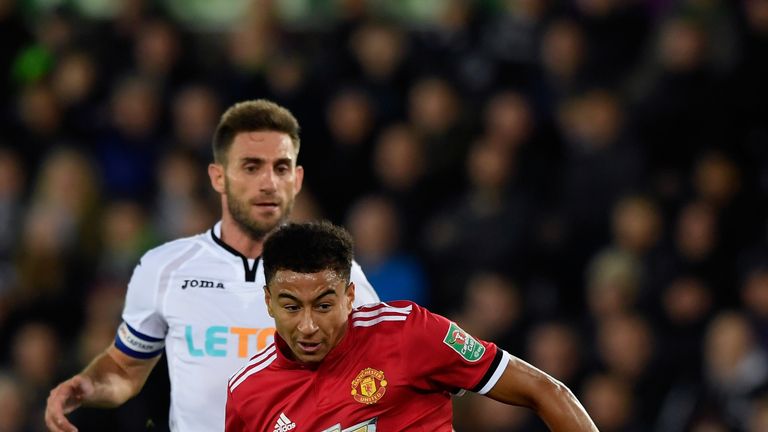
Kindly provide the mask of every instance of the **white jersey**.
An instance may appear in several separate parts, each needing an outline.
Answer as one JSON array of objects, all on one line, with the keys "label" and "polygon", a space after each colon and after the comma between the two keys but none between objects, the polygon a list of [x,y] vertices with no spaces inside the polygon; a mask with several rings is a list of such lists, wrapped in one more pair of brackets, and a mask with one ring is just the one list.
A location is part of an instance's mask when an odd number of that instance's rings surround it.
[{"label": "white jersey", "polygon": [[[115,345],[125,354],[138,358],[152,358],[161,354],[163,346],[166,350],[171,388],[170,427],[172,431],[224,431],[227,380],[250,357],[273,341],[274,321],[267,313],[264,297],[265,276],[261,259],[248,259],[222,241],[219,223],[206,233],[170,242],[148,251],[136,267],[128,287],[122,323],[117,333]],[[355,306],[378,302],[378,297],[357,263],[352,264],[351,279],[356,287]]]}]

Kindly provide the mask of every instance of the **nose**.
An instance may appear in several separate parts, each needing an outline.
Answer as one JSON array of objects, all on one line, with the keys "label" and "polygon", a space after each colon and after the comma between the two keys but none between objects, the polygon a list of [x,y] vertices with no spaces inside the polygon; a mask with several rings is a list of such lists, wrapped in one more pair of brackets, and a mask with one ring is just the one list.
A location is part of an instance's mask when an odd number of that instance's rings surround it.
[{"label": "nose", "polygon": [[272,170],[266,169],[260,177],[259,185],[261,192],[274,192],[277,188],[276,186],[277,182],[277,178],[275,174]]},{"label": "nose", "polygon": [[318,329],[313,316],[310,310],[305,310],[302,315],[299,324],[297,328],[299,332],[305,335],[311,335],[315,333]]}]

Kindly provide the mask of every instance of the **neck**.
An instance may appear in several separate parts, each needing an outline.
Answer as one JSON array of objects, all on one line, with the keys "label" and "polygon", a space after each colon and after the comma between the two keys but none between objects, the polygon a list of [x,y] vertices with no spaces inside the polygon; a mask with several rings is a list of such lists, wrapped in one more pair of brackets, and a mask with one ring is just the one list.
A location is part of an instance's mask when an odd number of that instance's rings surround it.
[{"label": "neck", "polygon": [[245,257],[254,259],[260,257],[263,249],[264,238],[255,239],[244,230],[240,226],[232,217],[225,212],[222,218],[221,229],[221,240],[231,247],[235,249]]}]

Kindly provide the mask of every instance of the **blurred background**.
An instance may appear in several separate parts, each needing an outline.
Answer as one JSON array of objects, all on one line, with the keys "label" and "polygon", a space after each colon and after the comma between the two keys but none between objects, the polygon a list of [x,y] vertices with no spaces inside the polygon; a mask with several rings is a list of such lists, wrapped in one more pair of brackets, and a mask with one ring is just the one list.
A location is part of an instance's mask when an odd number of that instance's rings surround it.
[{"label": "blurred background", "polygon": [[[170,239],[205,231],[219,218],[219,206],[206,177],[212,132],[222,111],[237,100],[265,97],[291,108],[303,126],[300,162],[308,171],[293,217],[298,220],[326,218],[349,227],[356,240],[356,257],[383,299],[411,299],[451,318],[474,335],[495,342],[565,382],[579,396],[602,431],[768,431],[768,0],[0,0],[0,432],[42,432],[45,397],[57,382],[77,372],[113,340],[129,275],[143,252]],[[82,430],[167,430],[168,384],[163,360],[140,396],[115,411],[84,409],[74,415]],[[486,432],[546,430],[529,412],[470,395],[455,400],[456,430]]]}]

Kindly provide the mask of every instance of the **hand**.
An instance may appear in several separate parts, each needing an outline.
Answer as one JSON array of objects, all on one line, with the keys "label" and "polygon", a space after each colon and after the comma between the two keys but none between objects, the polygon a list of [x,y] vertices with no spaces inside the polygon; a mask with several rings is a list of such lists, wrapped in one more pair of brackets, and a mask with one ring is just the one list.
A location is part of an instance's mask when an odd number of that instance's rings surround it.
[{"label": "hand", "polygon": [[45,414],[46,425],[51,432],[77,432],[77,428],[69,422],[65,415],[70,413],[81,406],[84,401],[94,392],[94,385],[90,378],[81,375],[77,375],[63,382],[51,391],[47,400],[47,404]]}]

